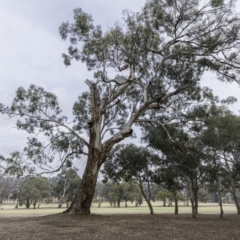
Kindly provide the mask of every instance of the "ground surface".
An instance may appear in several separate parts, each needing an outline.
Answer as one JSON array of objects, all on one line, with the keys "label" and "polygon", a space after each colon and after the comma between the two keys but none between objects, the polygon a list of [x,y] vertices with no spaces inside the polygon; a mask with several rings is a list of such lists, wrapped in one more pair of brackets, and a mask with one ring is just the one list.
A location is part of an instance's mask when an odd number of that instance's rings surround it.
[{"label": "ground surface", "polygon": [[75,216],[64,214],[57,214],[48,216],[32,217],[0,217],[0,239],[8,240],[33,240],[38,239],[55,240],[99,239],[110,240],[135,239],[163,239],[161,240],[173,239],[178,240],[195,239],[204,240],[202,239],[220,240],[225,239],[229,240],[234,239],[240,239],[240,216],[235,215],[225,215],[224,219],[219,219],[219,215],[199,215],[197,219],[192,219],[190,215],[156,215],[152,216],[139,214],[140,215],[91,215],[87,217],[81,216]]}]

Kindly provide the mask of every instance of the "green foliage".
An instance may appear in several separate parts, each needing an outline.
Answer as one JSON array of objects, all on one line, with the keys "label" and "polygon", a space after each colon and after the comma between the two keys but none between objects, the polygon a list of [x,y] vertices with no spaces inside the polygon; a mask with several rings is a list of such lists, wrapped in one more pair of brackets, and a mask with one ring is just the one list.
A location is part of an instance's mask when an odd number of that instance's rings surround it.
[{"label": "green foliage", "polygon": [[54,192],[56,193],[59,198],[59,199],[66,196],[66,202],[71,202],[80,184],[81,180],[77,172],[79,170],[75,168],[68,168],[64,170],[57,176],[58,180],[56,185],[54,186],[53,187]]},{"label": "green foliage", "polygon": [[130,201],[130,202],[137,201],[141,198],[141,191],[139,187],[133,182],[123,182],[116,184],[116,183],[111,185],[111,188],[108,194],[108,198],[111,204],[115,204],[113,205],[116,206],[116,203],[119,208],[120,206],[121,201],[124,201],[125,203],[126,208],[127,206],[127,202]]},{"label": "green foliage", "polygon": [[[174,201],[174,197],[173,193],[167,190],[168,189],[163,189],[165,190],[162,190],[155,194],[155,198],[158,200],[160,200],[164,202],[170,202]],[[179,190],[176,194],[176,197],[178,201],[184,201],[185,199],[181,192]]]},{"label": "green foliage", "polygon": [[209,201],[210,197],[210,195],[208,191],[207,191],[203,188],[201,188],[198,193],[198,198],[200,202],[202,202],[207,203],[205,202]]},{"label": "green foliage", "polygon": [[41,177],[33,177],[26,179],[20,187],[18,193],[19,206],[24,204],[28,209],[33,203],[35,209],[35,207],[37,202],[41,201],[50,197],[51,195],[51,187],[48,181],[48,179]]},{"label": "green foliage", "polygon": [[[13,117],[18,116],[17,128],[35,135],[28,139],[28,143],[20,160],[12,162],[12,172],[18,172],[24,162],[33,163],[50,174],[72,164],[73,159],[85,155],[100,168],[106,159],[113,146],[133,134],[133,125],[147,126],[150,134],[145,137],[149,139],[150,146],[161,151],[166,159],[173,162],[172,166],[191,178],[200,179],[205,172],[204,158],[202,151],[204,147],[198,136],[203,126],[202,120],[206,120],[209,109],[204,109],[204,102],[207,97],[213,101],[217,101],[208,89],[200,87],[200,81],[206,71],[212,71],[220,81],[239,81],[239,72],[240,66],[239,56],[240,20],[234,10],[233,1],[209,0],[205,2],[193,0],[174,1],[170,0],[149,0],[139,13],[124,12],[123,24],[116,24],[111,28],[104,32],[99,25],[94,24],[92,16],[79,8],[74,10],[73,23],[66,22],[60,26],[59,32],[63,40],[70,39],[70,45],[67,53],[63,54],[64,63],[68,66],[74,60],[83,62],[89,71],[93,72],[93,80],[85,80],[90,90],[81,94],[73,107],[73,121],[68,122],[66,117],[62,114],[56,96],[40,87],[32,85],[27,90],[21,87],[17,90],[16,95],[10,108],[0,104],[0,113]],[[112,156],[116,164],[122,165],[113,177],[113,168],[109,167],[111,178],[131,179],[133,175],[140,185],[144,182],[150,184],[152,176],[152,170],[146,162],[155,160],[150,158],[148,150],[138,149],[136,154],[128,148],[125,153],[131,156],[135,166],[130,164],[126,157],[125,162],[121,162],[116,156]],[[96,179],[92,171],[88,169],[84,189],[88,189],[88,181]],[[36,134],[44,135],[48,142],[43,142],[36,138]],[[52,169],[58,159],[61,164],[56,169]],[[162,126],[155,131],[150,128],[157,125]],[[143,159],[137,162],[137,153]],[[95,158],[93,151],[98,153],[99,158]],[[182,124],[195,120],[194,124]],[[120,145],[118,150],[125,154]],[[176,123],[180,123],[181,127],[175,127]],[[137,166],[142,175],[136,172]],[[22,170],[29,170],[27,165]],[[95,187],[95,182],[90,185]],[[89,196],[90,201],[94,196]],[[227,99],[231,102],[235,99]],[[85,149],[90,150],[86,154]],[[89,139],[85,140],[86,135]],[[35,170],[32,166],[31,171]],[[86,203],[85,199],[82,204]]]}]

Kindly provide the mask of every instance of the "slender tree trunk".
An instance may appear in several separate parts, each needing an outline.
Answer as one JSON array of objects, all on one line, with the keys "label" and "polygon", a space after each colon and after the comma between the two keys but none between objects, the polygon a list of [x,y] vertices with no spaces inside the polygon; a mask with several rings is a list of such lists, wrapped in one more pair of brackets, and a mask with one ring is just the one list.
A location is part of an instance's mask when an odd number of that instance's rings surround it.
[{"label": "slender tree trunk", "polygon": [[175,208],[175,214],[178,214],[178,202],[176,194],[174,194]]},{"label": "slender tree trunk", "polygon": [[223,210],[222,202],[221,193],[219,196],[218,194],[219,200],[220,214],[220,218],[223,218],[224,211]]},{"label": "slender tree trunk", "polygon": [[89,154],[85,170],[80,186],[70,206],[65,212],[72,214],[80,214],[89,215],[90,213],[90,209],[93,197],[94,197],[94,192],[98,176],[99,171],[101,166],[100,161],[100,154],[97,150],[93,148],[91,152],[91,148],[89,151]]},{"label": "slender tree trunk", "polygon": [[15,204],[15,208],[17,209],[18,208],[18,204],[19,202],[17,197]]},{"label": "slender tree trunk", "polygon": [[98,208],[100,208],[101,207],[102,199],[101,197],[99,201]]},{"label": "slender tree trunk", "polygon": [[26,204],[26,208],[29,209],[30,205],[29,198],[27,198]]},{"label": "slender tree trunk", "polygon": [[36,205],[37,201],[33,201],[33,208],[36,209]]},{"label": "slender tree trunk", "polygon": [[198,191],[196,190],[194,190],[194,205],[196,214],[198,214]]},{"label": "slender tree trunk", "polygon": [[166,199],[164,199],[163,202],[163,207],[166,207]]},{"label": "slender tree trunk", "polygon": [[117,207],[120,207],[121,199],[119,198],[117,203]]},{"label": "slender tree trunk", "polygon": [[145,193],[141,184],[139,184],[142,194],[148,205],[150,212],[151,215],[154,215],[153,207],[152,206],[150,196],[148,199]]},{"label": "slender tree trunk", "polygon": [[235,188],[234,191],[232,191],[233,198],[237,209],[237,214],[240,215],[240,207],[237,196],[236,195]]},{"label": "slender tree trunk", "polygon": [[[233,178],[231,178],[231,193],[233,196],[234,201],[237,209],[237,214],[240,215],[240,207],[237,196],[236,195],[236,190],[234,184]],[[227,168],[230,173],[231,171],[231,170],[225,155],[224,153],[225,163]]]},{"label": "slender tree trunk", "polygon": [[138,204],[138,199],[136,199],[135,202],[135,207],[138,207],[139,203]]},{"label": "slender tree trunk", "polygon": [[128,207],[127,202],[126,200],[125,203],[125,207]]},{"label": "slender tree trunk", "polygon": [[192,218],[196,218],[197,213],[196,212],[195,202],[193,198],[190,198],[192,210]]}]

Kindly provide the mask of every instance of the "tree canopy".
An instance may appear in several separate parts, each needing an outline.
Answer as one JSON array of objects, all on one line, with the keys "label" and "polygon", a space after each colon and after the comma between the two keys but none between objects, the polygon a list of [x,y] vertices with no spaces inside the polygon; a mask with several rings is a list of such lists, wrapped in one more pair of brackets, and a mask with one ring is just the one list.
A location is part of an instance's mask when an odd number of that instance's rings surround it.
[{"label": "tree canopy", "polygon": [[[0,105],[0,112],[11,117],[18,117],[17,128],[35,135],[28,140],[23,158],[50,172],[59,170],[70,161],[83,155],[87,155],[87,163],[80,187],[71,205],[67,211],[73,213],[90,214],[90,207],[100,167],[105,161],[113,146],[133,134],[133,126],[143,122],[157,124],[163,127],[179,119],[179,112],[184,111],[192,100],[198,100],[204,92],[200,87],[199,83],[205,72],[212,71],[220,81],[239,82],[239,49],[240,21],[238,16],[235,12],[234,1],[230,0],[222,1],[209,0],[205,2],[190,0],[177,1],[161,0],[149,0],[139,13],[124,11],[123,24],[116,24],[104,32],[100,26],[94,24],[92,16],[79,8],[73,11],[74,16],[73,23],[66,22],[61,25],[59,31],[63,40],[69,39],[70,43],[67,54],[63,53],[64,63],[68,66],[74,60],[84,62],[88,70],[93,72],[93,78],[85,81],[89,88],[88,92],[81,93],[73,108],[73,122],[68,120],[62,113],[56,96],[40,87],[32,85],[28,89],[18,88],[16,95],[11,106]],[[56,168],[52,170],[52,162],[57,160],[56,155],[61,164]],[[43,141],[36,137],[35,133],[40,133],[46,137],[47,141]]]}]

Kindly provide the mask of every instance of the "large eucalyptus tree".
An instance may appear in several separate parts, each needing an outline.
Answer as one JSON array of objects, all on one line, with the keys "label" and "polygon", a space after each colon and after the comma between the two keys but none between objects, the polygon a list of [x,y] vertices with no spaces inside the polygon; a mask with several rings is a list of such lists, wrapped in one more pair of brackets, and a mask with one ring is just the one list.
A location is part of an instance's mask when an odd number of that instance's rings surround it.
[{"label": "large eucalyptus tree", "polygon": [[161,117],[162,121],[158,123],[163,127],[166,122],[170,122],[178,116],[178,111],[185,107],[184,103],[193,99],[199,83],[205,71],[213,71],[221,81],[238,81],[240,30],[239,18],[234,12],[234,0],[209,0],[204,2],[195,0],[149,0],[139,13],[124,12],[123,24],[117,24],[105,32],[98,25],[94,25],[92,16],[79,9],[74,10],[74,23],[65,22],[59,28],[61,37],[65,40],[69,38],[71,45],[68,50],[68,54],[63,54],[65,64],[69,65],[73,59],[85,63],[88,70],[94,73],[93,79],[84,81],[90,87],[88,92],[81,93],[73,107],[74,123],[68,124],[67,118],[62,116],[56,96],[39,87],[33,85],[27,90],[19,88],[11,107],[0,106],[1,113],[19,117],[17,124],[19,129],[23,129],[30,133],[40,132],[46,135],[49,142],[43,143],[35,137],[29,139],[28,145],[25,150],[26,157],[41,167],[49,162],[54,161],[57,151],[60,155],[61,164],[58,169],[68,161],[83,154],[87,155],[87,163],[80,187],[72,203],[67,212],[81,214],[90,214],[90,207],[99,171],[112,147],[117,143],[132,135],[132,127],[139,122],[156,122]]}]

